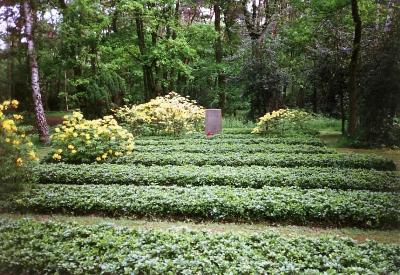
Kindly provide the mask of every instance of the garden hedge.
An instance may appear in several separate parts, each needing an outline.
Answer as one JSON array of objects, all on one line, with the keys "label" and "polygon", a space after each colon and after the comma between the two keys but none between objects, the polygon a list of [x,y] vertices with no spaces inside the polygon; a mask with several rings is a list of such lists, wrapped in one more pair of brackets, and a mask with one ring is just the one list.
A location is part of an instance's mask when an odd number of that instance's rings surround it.
[{"label": "garden hedge", "polygon": [[195,138],[193,137],[172,138],[164,137],[141,137],[135,140],[135,144],[140,145],[158,145],[183,144],[241,144],[245,145],[250,144],[304,144],[318,146],[324,146],[324,144],[321,140],[316,138],[302,137],[285,138],[279,137],[256,137],[253,135],[221,135],[221,137],[217,136],[208,138],[203,136]]},{"label": "garden hedge", "polygon": [[59,164],[43,164],[35,167],[34,172],[35,177],[39,183],[76,184],[110,184],[133,185],[167,185],[190,186],[214,185],[227,186],[261,188],[265,186],[297,186],[303,188],[322,188],[382,191],[400,191],[400,177],[394,173],[372,170],[307,167],[292,168],[249,166],[230,167],[226,166],[205,166],[201,167],[192,165],[180,166],[155,166],[104,164],[81,165]]},{"label": "garden hedge", "polygon": [[291,145],[283,144],[249,144],[244,146],[241,144],[194,144],[188,143],[190,144],[151,145],[135,145],[135,152],[163,152],[167,153],[172,152],[184,152],[201,153],[205,154],[210,153],[225,153],[230,152],[253,153],[295,153],[314,154],[318,153],[322,154],[335,153],[335,150],[326,147],[301,144],[295,144]]},{"label": "garden hedge", "polygon": [[163,217],[179,219],[190,218],[198,220],[235,221],[282,221],[299,224],[314,222],[330,225],[353,225],[361,227],[375,227],[396,226],[400,225],[400,199],[398,193],[383,193],[364,191],[342,191],[326,189],[310,189],[306,190],[295,188],[265,187],[261,189],[222,187],[177,187],[106,185],[37,185],[32,189],[11,197],[8,202],[3,202],[3,210],[15,210],[21,212],[53,213],[88,214],[103,214],[108,216]]},{"label": "garden hedge", "polygon": [[285,237],[272,233],[252,234],[214,233],[187,231],[143,231],[104,224],[96,225],[80,225],[73,223],[40,222],[26,219],[18,221],[0,219],[0,273],[11,274],[138,274],[297,274],[315,274],[319,273],[332,274],[380,274],[397,273],[400,268],[400,246],[396,245],[381,244],[371,241],[360,243],[347,238],[329,237],[312,238],[298,237]]},{"label": "garden hedge", "polygon": [[166,165],[184,165],[191,164],[200,166],[207,165],[239,166],[248,165],[268,166],[291,167],[307,166],[308,167],[330,167],[353,168],[358,168],[382,170],[394,170],[397,168],[392,160],[376,156],[356,154],[307,154],[275,153],[268,154],[258,153],[251,154],[247,153],[237,153],[215,154],[211,152],[207,154],[198,153],[176,152],[171,153],[151,152],[137,152],[131,155],[113,159],[109,161],[120,164]]}]

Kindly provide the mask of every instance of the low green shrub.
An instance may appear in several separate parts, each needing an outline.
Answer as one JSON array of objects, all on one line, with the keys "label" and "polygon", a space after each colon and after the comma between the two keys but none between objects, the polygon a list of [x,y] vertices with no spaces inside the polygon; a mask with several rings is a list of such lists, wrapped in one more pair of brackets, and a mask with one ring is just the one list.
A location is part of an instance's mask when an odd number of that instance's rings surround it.
[{"label": "low green shrub", "polygon": [[139,145],[135,147],[135,152],[181,152],[204,153],[204,154],[211,153],[225,153],[230,152],[253,153],[303,153],[308,154],[323,153],[327,154],[337,152],[333,149],[330,149],[326,147],[300,144],[262,144],[249,144],[245,146],[241,144],[194,144],[189,143],[185,144],[153,145]]},{"label": "low green shrub", "polygon": [[209,145],[232,144],[242,145],[261,144],[275,144],[300,145],[325,146],[323,142],[319,139],[315,138],[297,137],[288,137],[284,138],[280,137],[262,137],[251,135],[232,135],[224,134],[210,137],[206,137],[203,135],[200,136],[196,135],[189,135],[184,138],[166,138],[162,136],[157,137],[153,136],[149,137],[141,137],[135,140],[135,145],[168,145],[191,144],[205,144]]},{"label": "low green shrub", "polygon": [[297,167],[301,166],[312,167],[329,167],[352,168],[357,168],[383,170],[395,170],[396,166],[392,160],[387,159],[377,156],[349,154],[307,154],[275,153],[269,154],[257,153],[253,154],[243,153],[237,153],[215,154],[211,152],[208,154],[197,153],[177,152],[167,154],[160,152],[137,152],[130,156],[123,156],[117,159],[111,159],[110,162],[121,164],[165,165],[184,165],[191,164],[200,166],[207,165],[239,166],[248,165],[268,166],[289,167]]},{"label": "low green shrub", "polygon": [[252,128],[223,128],[222,132],[224,133],[222,134],[251,134]]},{"label": "low green shrub", "polygon": [[211,234],[204,232],[182,231],[140,231],[123,227],[117,228],[111,225],[90,225],[65,224],[50,222],[41,222],[29,220],[14,221],[2,219],[0,223],[0,272],[18,274],[46,273],[69,274],[279,274],[299,274],[336,273],[381,274],[396,273],[399,269],[400,246],[383,244],[371,241],[360,243],[347,238],[329,237],[314,238],[294,237],[284,237],[271,233],[266,233],[249,235],[228,233],[220,234]]},{"label": "low green shrub", "polygon": [[3,210],[25,212],[50,213],[87,214],[103,214],[109,216],[163,217],[179,219],[190,218],[199,220],[232,221],[282,221],[299,224],[314,222],[332,225],[352,225],[360,227],[373,227],[396,226],[400,225],[400,199],[397,193],[383,193],[364,191],[342,191],[326,189],[310,189],[306,190],[297,188],[265,187],[261,189],[206,186],[207,187],[178,187],[103,185],[59,185],[37,185],[32,189],[16,195],[7,202],[3,202]]},{"label": "low green shrub", "polygon": [[44,184],[50,183],[63,184],[110,184],[133,185],[167,185],[190,186],[200,186],[207,185],[261,188],[265,186],[297,186],[303,188],[326,188],[347,190],[400,191],[400,177],[394,173],[371,170],[361,170],[330,168],[315,168],[311,167],[289,168],[284,168],[253,166],[230,167],[226,166],[205,166],[201,167],[192,165],[182,166],[136,166],[111,164],[91,165],[50,164],[37,167],[34,172],[38,182]]}]

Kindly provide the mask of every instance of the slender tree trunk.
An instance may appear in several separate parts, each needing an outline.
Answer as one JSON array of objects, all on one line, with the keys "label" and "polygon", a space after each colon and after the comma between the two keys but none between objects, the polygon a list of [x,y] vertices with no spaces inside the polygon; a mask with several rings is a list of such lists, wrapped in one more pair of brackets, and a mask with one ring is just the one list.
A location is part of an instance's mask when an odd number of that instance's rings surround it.
[{"label": "slender tree trunk", "polygon": [[35,49],[33,34],[32,32],[33,20],[31,4],[28,0],[24,0],[23,4],[25,19],[25,29],[27,38],[28,50],[29,63],[31,75],[31,81],[33,100],[36,118],[37,125],[40,141],[45,144],[49,143],[49,130],[45,115],[43,106],[39,80],[39,73],[38,66]]},{"label": "slender tree trunk", "polygon": [[344,98],[344,93],[343,88],[340,92],[340,102],[341,118],[341,132],[343,136],[345,133],[345,127],[346,119],[345,115]]},{"label": "slender tree trunk", "polygon": [[[147,100],[152,98],[155,93],[155,87],[152,69],[150,65],[146,64],[142,65],[143,72],[144,86],[145,92],[145,96]],[[144,56],[146,52],[145,42],[144,31],[143,21],[139,14],[138,16],[137,14],[136,21],[136,27],[138,42],[140,52],[142,56]]]},{"label": "slender tree trunk", "polygon": [[[221,8],[219,4],[215,4],[214,6],[215,20],[214,19],[215,30],[217,33],[217,38],[215,42],[215,57],[217,65],[219,65],[222,63],[223,55],[222,41],[221,20]],[[218,68],[217,84],[218,86],[218,102],[219,108],[223,110],[225,106],[226,96],[224,89],[225,77],[224,73],[222,72],[221,68]]]},{"label": "slender tree trunk", "polygon": [[314,82],[313,89],[313,102],[312,100],[313,106],[313,112],[316,113],[318,112],[318,91],[315,83]]},{"label": "slender tree trunk", "polygon": [[349,113],[348,130],[348,134],[353,137],[355,136],[357,127],[357,102],[358,104],[357,83],[358,79],[357,76],[359,64],[360,48],[362,28],[362,23],[358,7],[358,0],[351,0],[351,4],[353,21],[355,25],[354,32],[354,36],[352,53],[350,65],[349,93]]}]

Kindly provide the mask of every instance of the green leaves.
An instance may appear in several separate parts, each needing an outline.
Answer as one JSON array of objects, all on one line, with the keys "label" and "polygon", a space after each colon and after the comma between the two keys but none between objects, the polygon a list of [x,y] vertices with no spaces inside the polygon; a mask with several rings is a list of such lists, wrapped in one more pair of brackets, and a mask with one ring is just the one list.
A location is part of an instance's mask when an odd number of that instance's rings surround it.
[{"label": "green leaves", "polygon": [[148,231],[139,231],[126,228],[117,228],[110,225],[97,225],[93,226],[24,220],[16,222],[4,219],[0,221],[0,271],[5,273],[43,271],[49,273],[98,274],[102,273],[113,274],[133,273],[138,274],[200,274],[287,273],[386,273],[397,272],[400,252],[400,246],[385,245],[370,241],[359,243],[349,239],[327,237],[321,238],[283,237],[270,233],[250,235],[220,234],[208,234],[201,232],[170,231],[166,232]]},{"label": "green leaves", "polygon": [[396,170],[395,163],[391,160],[376,156],[348,154],[308,154],[300,153],[296,154],[288,153],[256,153],[252,154],[237,152],[215,154],[211,152],[206,154],[185,152],[175,152],[168,154],[160,152],[137,152],[130,156],[124,156],[118,159],[109,161],[119,164],[165,165],[185,165],[189,164],[202,166],[207,165],[239,166],[248,165],[286,167],[298,167],[302,166],[311,167],[330,167],[353,168],[358,168],[382,170]]},{"label": "green leaves", "polygon": [[34,176],[39,183],[46,184],[50,183],[63,184],[100,184],[141,185],[146,186],[161,185],[168,186],[172,185],[185,186],[222,186],[243,187],[262,188],[266,186],[295,186],[306,189],[315,188],[324,188],[348,190],[396,191],[400,191],[399,177],[394,173],[388,172],[348,169],[309,167],[285,168],[254,166],[241,166],[237,167],[219,166],[196,166],[192,165],[178,166],[164,166],[120,165],[112,164],[90,165],[47,164],[38,166],[34,171]]},{"label": "green leaves", "polygon": [[330,225],[352,225],[360,227],[373,227],[396,226],[400,225],[400,202],[398,193],[378,193],[366,191],[342,191],[326,189],[314,189],[306,190],[295,188],[265,187],[261,189],[207,186],[203,187],[168,187],[148,186],[142,187],[114,185],[38,185],[33,189],[17,195],[4,204],[2,208],[25,212],[84,214],[103,214],[108,216],[165,217],[184,219],[227,221],[282,221],[299,224],[307,224],[314,222]]}]

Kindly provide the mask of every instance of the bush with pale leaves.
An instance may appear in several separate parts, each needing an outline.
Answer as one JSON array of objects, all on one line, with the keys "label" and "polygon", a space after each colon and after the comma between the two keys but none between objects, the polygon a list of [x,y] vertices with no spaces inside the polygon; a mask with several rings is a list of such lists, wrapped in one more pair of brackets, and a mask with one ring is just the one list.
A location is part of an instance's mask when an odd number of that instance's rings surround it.
[{"label": "bush with pale leaves", "polygon": [[115,110],[115,114],[118,120],[128,127],[133,133],[144,135],[148,134],[175,135],[179,135],[202,130],[204,122],[204,108],[197,105],[196,101],[181,96],[174,92],[172,92],[163,97],[157,97],[144,104],[130,106],[125,106]]},{"label": "bush with pale leaves", "polygon": [[5,191],[3,187],[15,189],[21,183],[27,181],[30,168],[39,160],[34,149],[34,147],[30,139],[22,129],[21,124],[23,118],[22,115],[16,114],[15,111],[18,107],[19,103],[17,100],[6,100],[0,104],[0,182],[1,192]]},{"label": "bush with pale leaves", "polygon": [[133,135],[119,125],[113,116],[106,116],[101,119],[91,120],[86,120],[80,112],[74,112],[72,115],[66,116],[62,126],[55,129],[55,133],[51,137],[54,150],[49,159],[56,162],[79,163],[104,162],[109,159],[132,154],[134,147]]},{"label": "bush with pale leaves", "polygon": [[303,134],[308,134],[313,131],[307,126],[307,122],[313,118],[313,115],[307,112],[302,110],[292,109],[280,109],[266,114],[260,118],[255,127],[252,131],[253,134],[279,134],[283,135],[292,133]]}]

